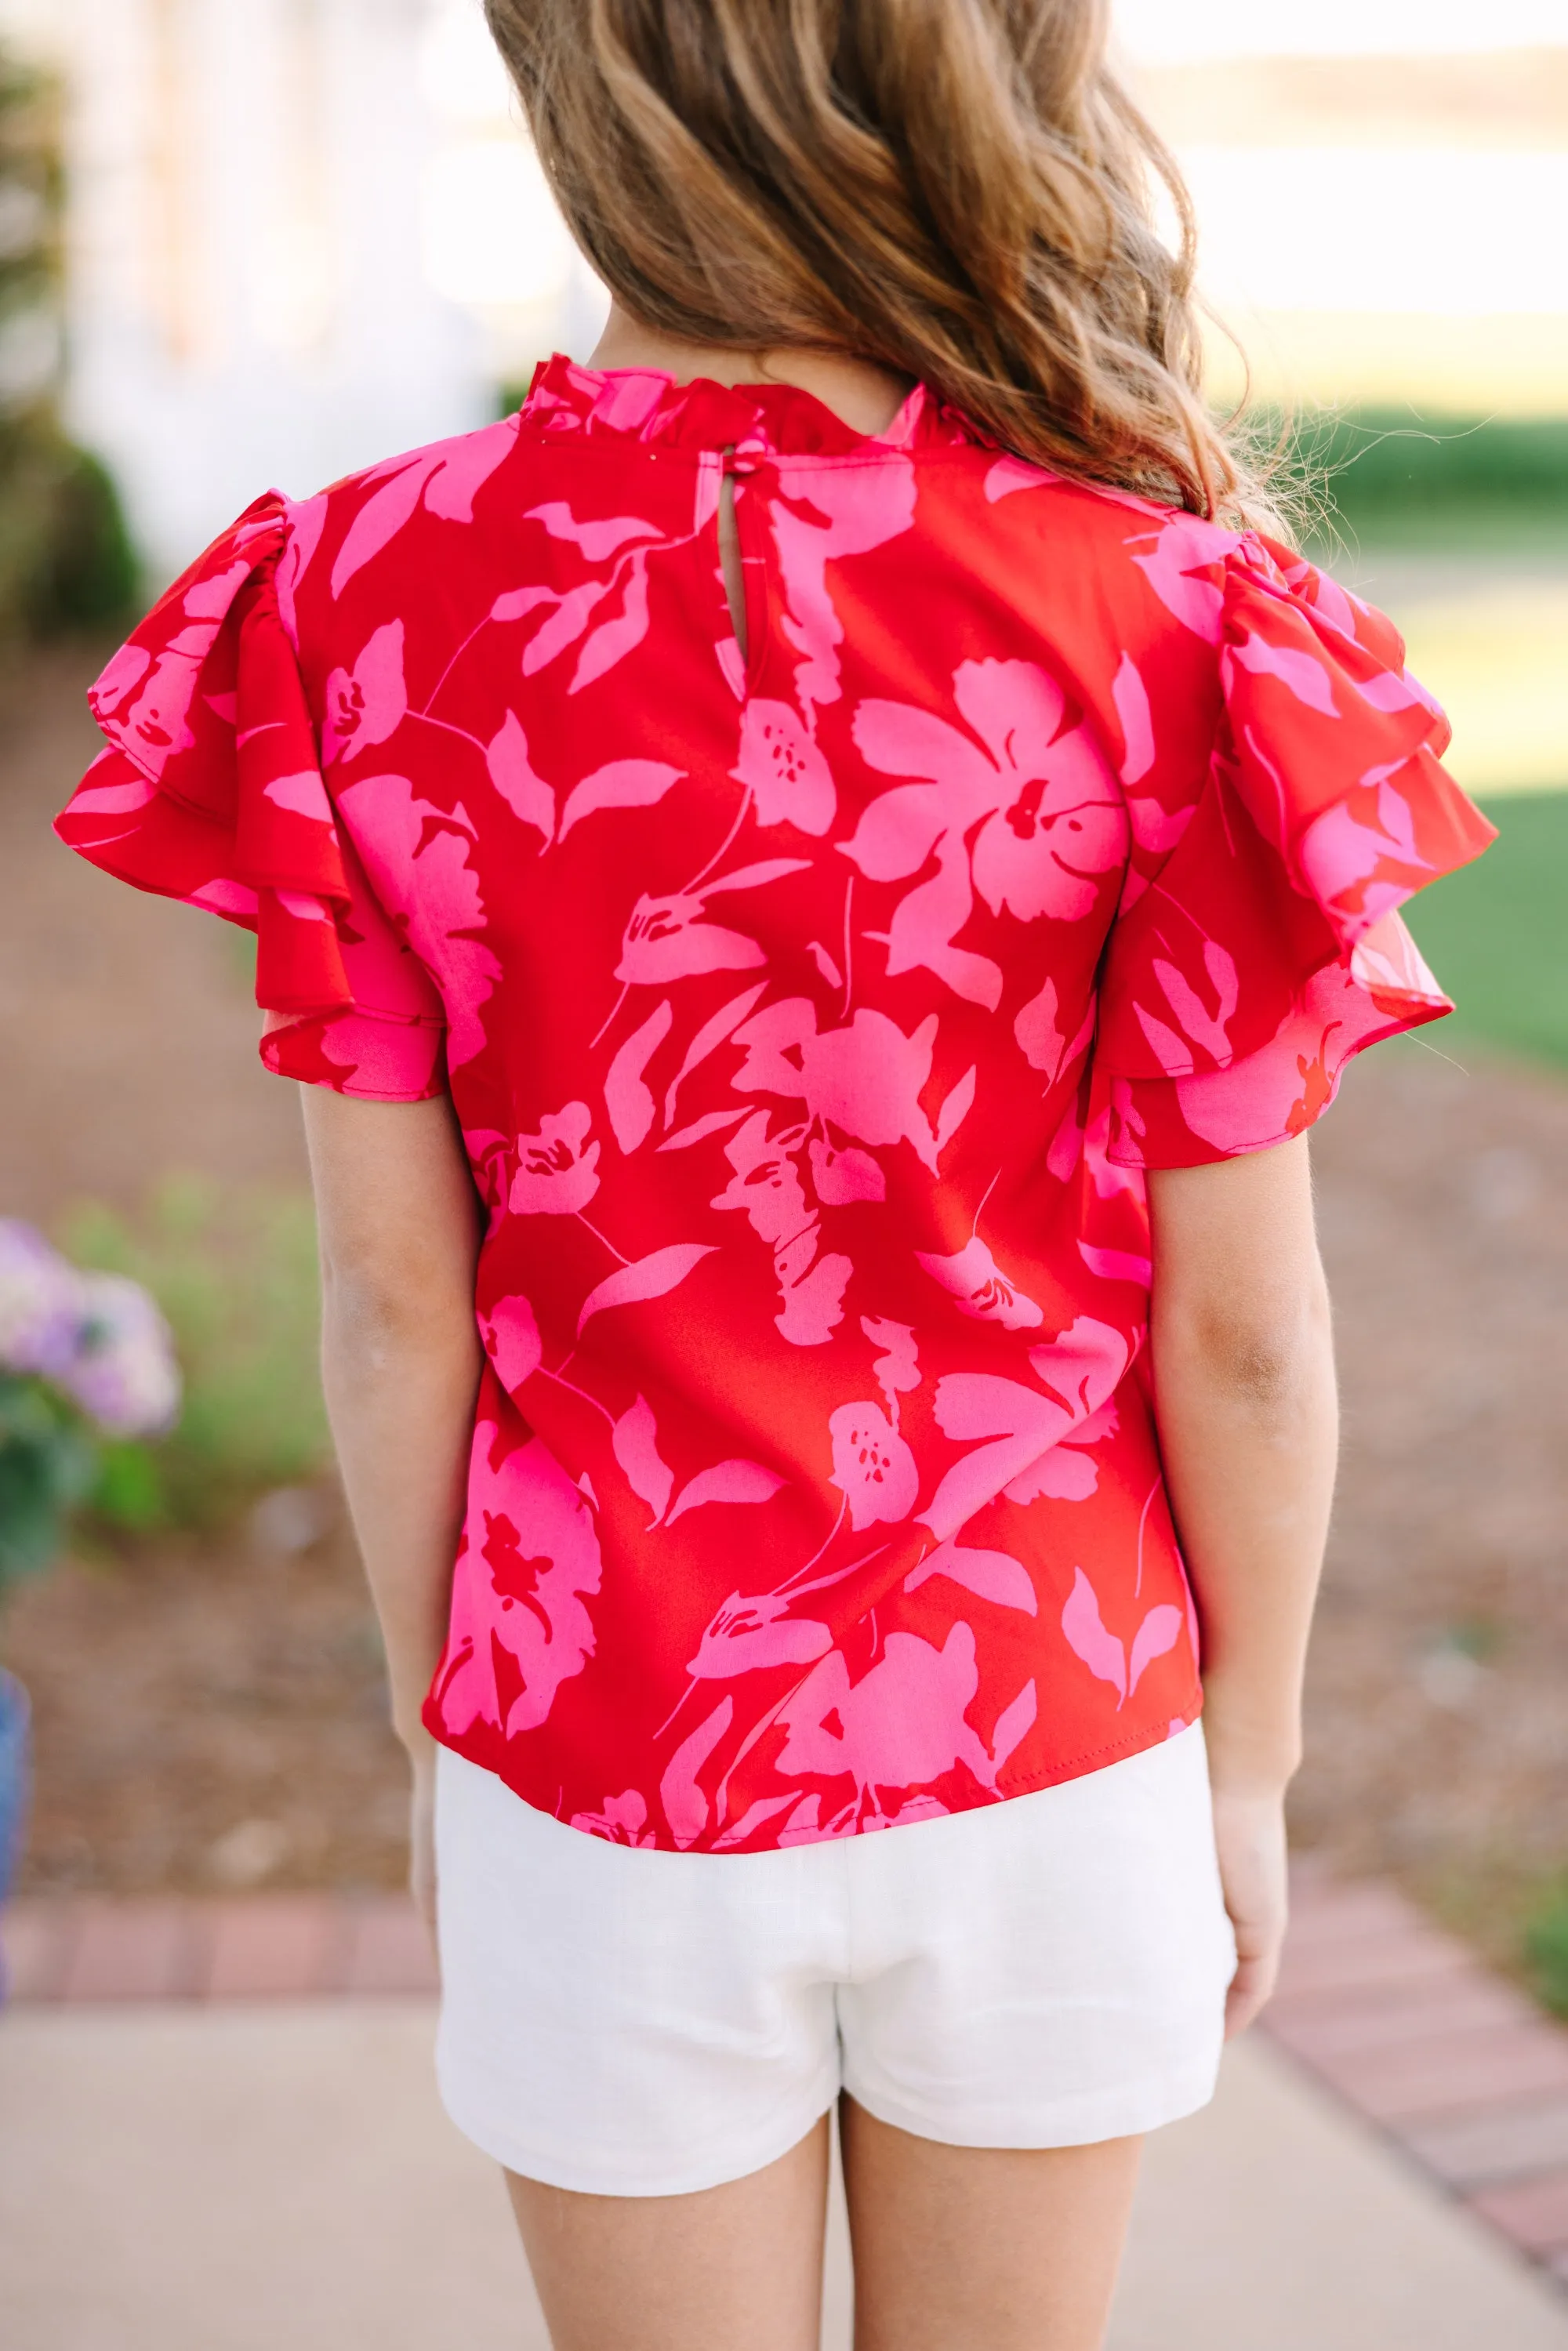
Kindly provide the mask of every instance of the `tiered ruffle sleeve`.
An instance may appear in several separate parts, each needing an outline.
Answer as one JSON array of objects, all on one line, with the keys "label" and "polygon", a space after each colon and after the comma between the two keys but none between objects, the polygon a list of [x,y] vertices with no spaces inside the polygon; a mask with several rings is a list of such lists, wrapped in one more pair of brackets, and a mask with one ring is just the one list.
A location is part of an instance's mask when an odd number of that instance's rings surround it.
[{"label": "tiered ruffle sleeve", "polygon": [[138,887],[207,909],[256,934],[256,999],[267,1016],[260,1056],[274,1072],[348,1093],[394,1102],[426,1099],[443,1091],[444,1012],[434,981],[378,904],[350,844],[340,833],[322,778],[318,737],[296,653],[278,606],[277,570],[288,543],[288,510],[275,492],[257,501],[170,590],[97,680],[89,701],[109,743],[55,824],[61,840],[97,865]]},{"label": "tiered ruffle sleeve", "polygon": [[1149,810],[1103,967],[1097,1053],[1111,1087],[1113,1160],[1135,1166],[1192,1165],[1267,1147],[1303,1132],[1331,1102],[1345,1062],[1363,1047],[1452,1009],[1395,909],[1418,889],[1475,858],[1496,834],[1437,762],[1449,734],[1442,714],[1404,668],[1404,645],[1388,621],[1281,549],[1249,534],[1227,559],[1217,612],[1222,717],[1201,792],[1188,807]]}]

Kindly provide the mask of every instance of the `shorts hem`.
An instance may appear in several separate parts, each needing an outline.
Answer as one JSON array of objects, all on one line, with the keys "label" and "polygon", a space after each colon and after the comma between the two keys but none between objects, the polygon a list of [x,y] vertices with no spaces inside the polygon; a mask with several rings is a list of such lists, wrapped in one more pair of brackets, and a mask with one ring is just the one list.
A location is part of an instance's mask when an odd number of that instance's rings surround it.
[{"label": "shorts hem", "polygon": [[999,2115],[993,2113],[940,2113],[868,2086],[847,2073],[843,2090],[874,2118],[919,2137],[951,2146],[1024,2151],[1093,2144],[1116,2138],[1142,2136],[1193,2115],[1210,2103],[1215,2094],[1218,2069],[1218,2054],[1153,2081]]},{"label": "shorts hem", "polygon": [[638,2199],[699,2193],[751,2176],[788,2154],[836,2104],[840,2086],[836,2075],[791,2110],[791,2117],[737,2151],[722,2154],[716,2149],[700,2164],[685,2161],[680,2168],[653,2177],[653,2167],[634,2174],[615,2167],[596,2165],[591,2158],[559,2157],[476,2119],[437,2070],[441,2102],[451,2123],[474,2145],[508,2171],[549,2187],[576,2193]]}]

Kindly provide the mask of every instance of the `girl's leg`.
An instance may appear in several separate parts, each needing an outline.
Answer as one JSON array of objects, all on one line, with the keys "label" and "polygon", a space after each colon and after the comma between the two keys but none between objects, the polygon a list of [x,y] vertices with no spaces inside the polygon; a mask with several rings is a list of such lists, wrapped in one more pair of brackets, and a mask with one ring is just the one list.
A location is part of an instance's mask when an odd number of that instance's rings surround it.
[{"label": "girl's leg", "polygon": [[507,2173],[514,2210],[556,2351],[818,2351],[830,2128],[826,2116],[789,2154],[758,2172],[706,2191],[678,2196],[633,2198],[572,2193]]},{"label": "girl's leg", "polygon": [[855,2270],[855,2351],[1101,2351],[1135,2180],[1142,2140],[1124,2138],[1068,2148],[1026,2151],[963,2147],[918,2137],[877,2120],[846,2095],[841,2103],[841,2129]]}]

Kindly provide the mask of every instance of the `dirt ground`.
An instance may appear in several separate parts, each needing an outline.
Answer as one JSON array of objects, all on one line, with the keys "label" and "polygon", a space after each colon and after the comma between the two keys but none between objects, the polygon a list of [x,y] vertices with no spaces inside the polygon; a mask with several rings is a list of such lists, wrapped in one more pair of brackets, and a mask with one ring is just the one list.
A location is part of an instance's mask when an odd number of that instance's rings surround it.
[{"label": "dirt ground", "polygon": [[[1382,1049],[1361,1062],[1316,1141],[1325,1249],[1335,1290],[1346,1423],[1344,1472],[1311,1676],[1309,1758],[1293,1801],[1297,1839],[1351,1867],[1392,1869],[1500,1953],[1531,1887],[1568,1865],[1568,1084],[1550,1074],[1469,1058],[1462,1070],[1437,1050],[1413,1042]],[[393,1883],[401,1871],[402,1802],[397,1753],[382,1719],[377,1642],[346,1531],[326,1494],[321,1538],[292,1553],[255,1527],[215,1553],[173,1545],[61,1570],[17,1597],[0,1627],[0,1652],[32,1688],[37,1717],[38,1790],[27,1882],[35,1887]],[[259,1071],[242,961],[207,919],[125,893],[54,846],[46,822],[95,741],[75,697],[91,665],[72,656],[11,681],[1,713],[0,1210],[47,1219],[81,1193],[131,1206],[152,1176],[183,1166],[230,1178],[304,1179],[293,1092]]]}]

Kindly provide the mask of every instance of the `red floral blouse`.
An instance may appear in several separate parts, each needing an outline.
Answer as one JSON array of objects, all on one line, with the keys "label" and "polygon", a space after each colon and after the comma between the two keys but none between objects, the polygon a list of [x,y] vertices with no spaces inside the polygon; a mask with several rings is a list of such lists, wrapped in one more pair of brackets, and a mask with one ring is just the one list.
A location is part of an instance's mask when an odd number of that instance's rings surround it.
[{"label": "red floral blouse", "polygon": [[[1151,1269],[1143,1171],[1266,1148],[1309,1127],[1360,1047],[1449,1009],[1393,909],[1492,836],[1436,761],[1448,733],[1386,621],[1278,546],[1019,462],[920,389],[883,435],[859,436],[804,392],[587,371],[553,359],[518,416],[375,468],[299,505],[266,496],[171,590],[93,689],[106,748],[57,822],[63,839],[110,872],[255,929],[266,1063],[295,1080],[392,1102],[450,1093],[488,1216],[476,1306],[486,1356],[447,1648],[426,1704],[433,1734],[578,1829],[634,1844],[728,1854],[824,1839],[985,1804],[1089,1771],[1158,1741],[1199,1711],[1196,1624],[1160,1469],[1145,1342]],[[724,475],[733,476],[747,611],[743,657],[722,582],[716,522]]]}]

